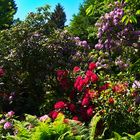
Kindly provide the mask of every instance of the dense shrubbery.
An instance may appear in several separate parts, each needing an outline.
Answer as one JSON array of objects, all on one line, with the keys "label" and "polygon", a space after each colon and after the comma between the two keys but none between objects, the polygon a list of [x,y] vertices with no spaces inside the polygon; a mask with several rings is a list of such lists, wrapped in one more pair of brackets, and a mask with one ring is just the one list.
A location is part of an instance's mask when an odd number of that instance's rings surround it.
[{"label": "dense shrubbery", "polygon": [[[99,18],[94,28],[97,28],[98,32],[97,36],[98,44],[93,44],[92,47],[88,44],[86,40],[80,40],[80,38],[70,35],[67,30],[52,30],[45,20],[49,19],[50,14],[48,10],[48,6],[42,8],[36,13],[31,13],[25,21],[18,23],[8,30],[0,31],[0,111],[2,114],[0,124],[1,137],[11,139],[41,139],[95,139],[102,139],[111,138],[112,131],[114,131],[114,137],[121,137],[118,132],[122,135],[124,132],[132,134],[138,133],[134,136],[127,134],[125,135],[125,139],[132,137],[136,138],[139,137],[139,123],[140,85],[140,61],[139,57],[140,53],[139,42],[139,31],[137,31],[134,24],[130,22],[127,24],[122,21],[123,18],[126,13],[125,3],[121,2],[116,2],[108,8],[112,10]],[[36,116],[27,115],[24,119],[23,113],[28,113],[39,116],[43,114],[49,114],[40,117],[40,121]],[[15,114],[20,116],[14,119]],[[3,112],[9,112],[7,114]]]},{"label": "dense shrubbery", "polygon": [[[39,18],[41,14],[41,13],[35,18],[32,17],[33,14],[27,17],[25,21],[18,24],[8,30],[4,30],[0,32],[0,45],[1,57],[0,64],[3,68],[5,72],[5,76],[0,80],[2,80],[1,91],[4,96],[3,97],[4,102],[1,106],[3,111],[13,109],[18,113],[26,112],[30,113],[34,112],[39,114],[39,108],[40,106],[42,111],[45,107],[41,106],[44,100],[46,100],[46,110],[50,108],[51,102],[53,102],[56,96],[60,96],[55,77],[56,73],[55,74],[56,69],[72,69],[73,66],[82,63],[80,64],[84,65],[83,60],[87,60],[85,58],[90,50],[90,49],[86,41],[80,41],[80,39],[70,36],[68,32],[64,30],[65,31],[59,30],[54,31],[49,35],[47,35],[45,23],[45,20]],[[41,25],[38,27],[38,21]],[[40,23],[41,19],[42,23]]]}]

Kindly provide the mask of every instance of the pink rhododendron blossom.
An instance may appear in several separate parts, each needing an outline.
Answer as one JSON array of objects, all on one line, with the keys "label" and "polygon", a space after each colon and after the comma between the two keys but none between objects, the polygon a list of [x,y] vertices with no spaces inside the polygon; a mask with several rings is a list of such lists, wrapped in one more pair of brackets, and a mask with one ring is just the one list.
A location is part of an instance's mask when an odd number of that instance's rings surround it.
[{"label": "pink rhododendron blossom", "polygon": [[7,113],[7,117],[11,117],[10,118],[14,116],[15,112],[14,111],[10,111]]},{"label": "pink rhododendron blossom", "polygon": [[7,122],[4,124],[4,128],[5,130],[13,128],[12,127],[12,123],[11,122]]},{"label": "pink rhododendron blossom", "polygon": [[0,120],[0,124],[2,124],[6,122],[4,121],[6,120],[2,119]]},{"label": "pink rhododendron blossom", "polygon": [[40,117],[39,120],[43,122],[45,122],[48,118],[49,120],[49,116],[48,115],[44,115]]}]

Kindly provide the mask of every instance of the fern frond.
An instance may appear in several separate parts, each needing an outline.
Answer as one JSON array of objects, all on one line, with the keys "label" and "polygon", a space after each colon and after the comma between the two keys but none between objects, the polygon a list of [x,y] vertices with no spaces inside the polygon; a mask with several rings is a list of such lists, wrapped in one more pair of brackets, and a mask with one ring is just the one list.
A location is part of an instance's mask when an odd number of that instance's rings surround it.
[{"label": "fern frond", "polygon": [[96,130],[97,124],[101,119],[101,117],[99,113],[96,113],[92,119],[89,125],[89,138],[90,140],[94,140],[95,138]]}]

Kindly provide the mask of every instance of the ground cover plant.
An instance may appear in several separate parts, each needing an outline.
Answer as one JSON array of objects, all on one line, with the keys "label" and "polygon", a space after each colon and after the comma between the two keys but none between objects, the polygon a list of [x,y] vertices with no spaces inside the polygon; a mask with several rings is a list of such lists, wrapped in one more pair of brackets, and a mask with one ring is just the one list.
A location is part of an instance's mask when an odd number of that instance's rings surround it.
[{"label": "ground cover plant", "polygon": [[[140,137],[140,83],[140,35],[138,15],[139,15],[138,7],[139,3],[133,2],[137,5],[135,6],[128,0],[126,1],[111,1],[107,8],[107,12],[100,16],[100,19],[98,14],[95,26],[93,25],[94,30],[93,34],[97,36],[92,45],[85,40],[80,39],[80,37],[72,35],[67,29],[57,29],[50,26],[50,22],[46,22],[51,16],[48,5],[44,7],[39,8],[36,13],[30,13],[28,17],[23,21],[18,22],[9,29],[0,31],[0,115],[0,139],[15,140],[21,139],[42,140],[50,139],[67,140],[103,140],[108,139],[113,140],[134,139],[138,140]],[[91,9],[90,17],[96,13],[92,13],[95,7],[91,6],[85,11],[88,15]],[[135,9],[130,11],[130,7]],[[135,11],[135,15],[131,13]],[[106,4],[110,1],[106,1]]]}]

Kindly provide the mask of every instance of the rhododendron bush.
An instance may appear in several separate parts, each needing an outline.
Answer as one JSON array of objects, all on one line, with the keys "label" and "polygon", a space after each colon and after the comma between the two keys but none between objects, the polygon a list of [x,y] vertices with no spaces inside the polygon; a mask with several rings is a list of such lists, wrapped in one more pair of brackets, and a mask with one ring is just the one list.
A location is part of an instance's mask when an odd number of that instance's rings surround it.
[{"label": "rhododendron bush", "polygon": [[[58,100],[54,105],[54,110],[52,110],[49,114],[52,119],[56,118],[59,112],[60,112],[66,115],[65,116],[74,120],[79,120],[83,122],[88,123],[94,115],[98,112],[102,115],[104,126],[109,127],[111,131],[112,130],[121,132],[125,131],[126,132],[139,130],[138,126],[139,126],[138,122],[137,121],[139,114],[139,110],[140,98],[138,90],[137,90],[131,86],[133,85],[127,82],[129,81],[112,81],[108,74],[104,76],[99,73],[98,68],[94,62],[90,62],[87,68],[83,69],[79,67],[78,66],[74,67],[72,72],[68,72],[67,70],[57,70],[57,77],[59,85],[63,94],[62,98],[58,98]],[[131,129],[133,126],[133,130]]]},{"label": "rhododendron bush", "polygon": [[[50,35],[47,35],[41,31],[46,29],[41,29],[35,34],[34,29],[30,30],[29,29],[31,25],[26,28],[29,23],[23,22],[19,25],[17,25],[8,30],[0,31],[0,50],[1,54],[0,63],[0,76],[1,80],[0,91],[2,96],[0,96],[1,100],[1,111],[7,111],[13,109],[19,114],[23,112],[33,113],[34,112],[38,114],[50,108],[53,101],[58,94],[59,90],[57,87],[55,76],[55,69],[63,68],[72,69],[73,66],[79,64],[84,65],[83,60],[89,59],[85,57],[91,49],[85,40],[84,42],[78,38],[71,36],[67,31],[57,30]],[[47,103],[44,106],[43,102]],[[63,79],[62,84],[65,82]]]}]

